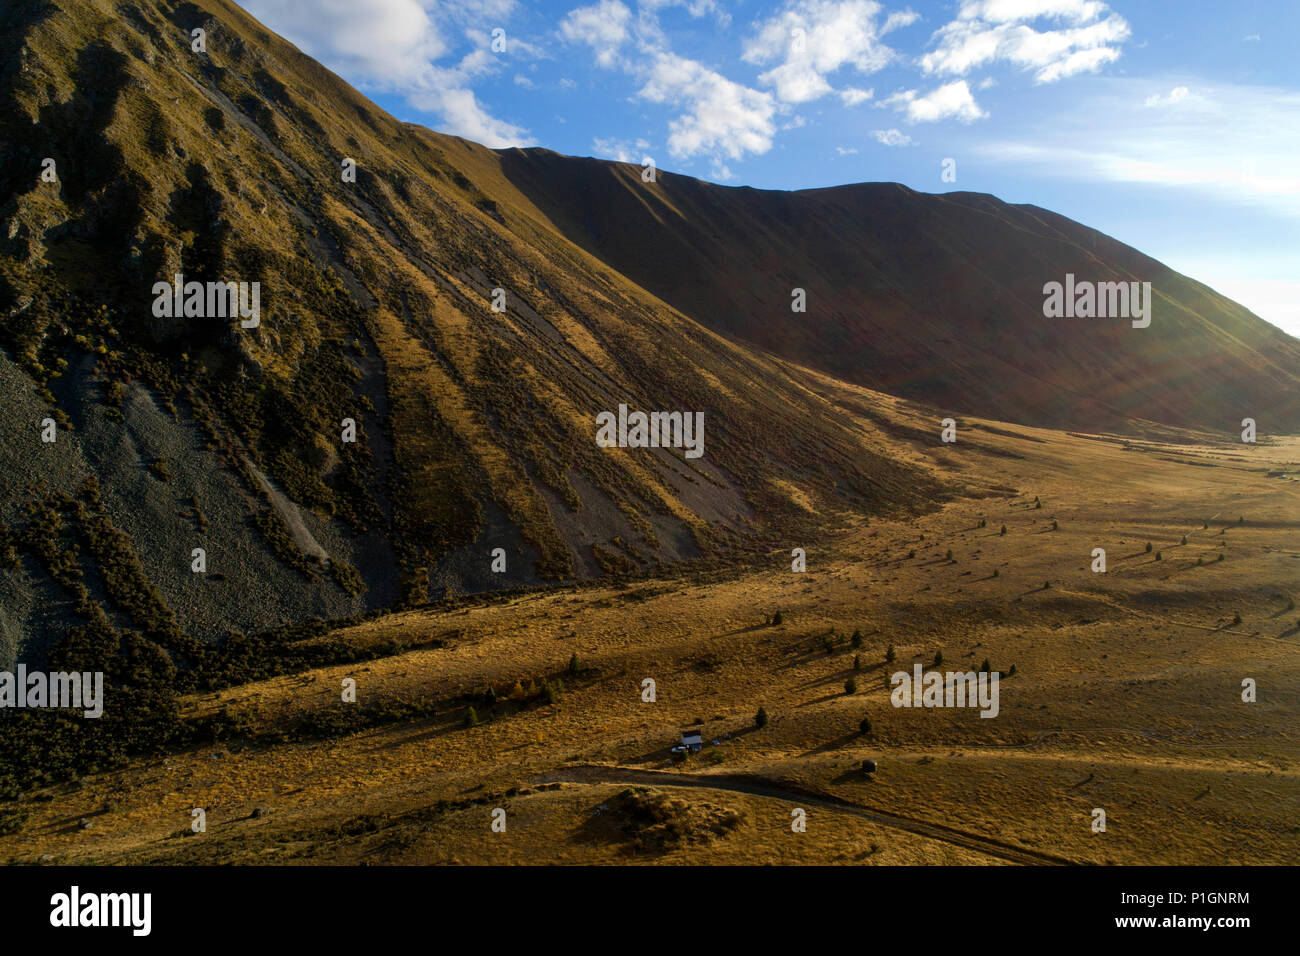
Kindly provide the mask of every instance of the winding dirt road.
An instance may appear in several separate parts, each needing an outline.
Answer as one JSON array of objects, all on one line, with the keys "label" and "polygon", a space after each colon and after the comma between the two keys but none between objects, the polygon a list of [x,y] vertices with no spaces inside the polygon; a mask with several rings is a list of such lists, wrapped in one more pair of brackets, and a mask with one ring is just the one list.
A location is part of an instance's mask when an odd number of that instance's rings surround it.
[{"label": "winding dirt road", "polygon": [[1073,860],[1021,847],[951,827],[861,806],[830,794],[822,793],[745,774],[690,774],[602,765],[576,765],[556,770],[537,777],[535,783],[622,784],[661,787],[677,787],[729,791],[811,806],[816,806],[861,817],[879,825],[955,845],[983,854],[1023,865],[1076,865]]}]

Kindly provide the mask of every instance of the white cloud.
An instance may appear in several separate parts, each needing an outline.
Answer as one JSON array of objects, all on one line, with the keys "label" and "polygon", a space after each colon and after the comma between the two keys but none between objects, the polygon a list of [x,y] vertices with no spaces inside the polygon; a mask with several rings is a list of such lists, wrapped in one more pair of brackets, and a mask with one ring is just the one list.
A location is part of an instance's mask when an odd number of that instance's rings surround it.
[{"label": "white cloud", "polygon": [[417,0],[326,0],[308,5],[296,0],[244,0],[242,5],[268,27],[289,39],[307,54],[355,80],[393,87],[419,82],[429,64],[450,51],[446,37],[431,15],[433,4]]},{"label": "white cloud", "polygon": [[617,55],[629,38],[632,15],[630,9],[618,0],[601,0],[596,5],[572,9],[560,23],[560,34],[566,40],[576,43],[586,43],[594,50],[598,64],[606,68],[615,65]]},{"label": "white cloud", "polygon": [[933,122],[953,117],[963,123],[969,123],[988,115],[977,104],[965,80],[958,80],[936,88],[925,95],[919,95],[916,90],[899,91],[881,103],[905,112],[908,122]]},{"label": "white cloud", "polygon": [[902,11],[894,12],[889,15],[879,32],[883,35],[900,28],[908,26],[919,19],[919,15],[909,9]]},{"label": "white cloud", "polygon": [[[243,6],[263,23],[363,89],[396,92],[416,109],[441,116],[443,130],[496,147],[522,144],[527,138],[526,130],[491,115],[469,87],[471,80],[500,69],[505,58],[490,53],[490,36],[481,28],[487,22],[504,27],[515,0],[319,0],[309,5],[297,0],[241,0]],[[451,34],[462,33],[474,48],[454,66],[441,66],[436,63],[452,51]],[[518,51],[537,50],[519,41]]]},{"label": "white cloud", "polygon": [[638,96],[655,103],[679,103],[686,106],[686,112],[670,122],[669,151],[677,159],[706,154],[738,160],[747,153],[762,154],[771,149],[775,126],[776,103],[771,95],[736,83],[694,61],[669,53],[659,53]]},{"label": "white cloud", "polygon": [[[927,75],[961,76],[994,62],[1006,62],[1034,73],[1036,83],[1049,83],[1084,72],[1094,72],[1121,56],[1119,46],[1131,36],[1128,23],[1100,0],[965,0],[956,18],[932,35],[938,47],[920,58],[921,67]],[[1035,29],[1030,23],[1041,20],[1052,21],[1048,29]]]},{"label": "white cloud", "polygon": [[884,145],[892,147],[900,147],[913,144],[910,136],[897,129],[892,128],[887,130],[876,130],[872,132],[878,142]]},{"label": "white cloud", "polygon": [[[757,25],[757,32],[745,42],[742,57],[745,61],[759,65],[777,64],[760,75],[760,82],[774,88],[776,96],[785,103],[804,103],[834,92],[827,76],[849,65],[862,74],[871,74],[885,67],[898,56],[894,51],[880,41],[881,30],[875,21],[882,8],[873,0],[788,0],[785,9]],[[911,22],[904,13],[890,18],[895,28]]]},{"label": "white cloud", "polygon": [[1147,97],[1144,104],[1148,107],[1164,105],[1171,105],[1187,97],[1190,91],[1187,86],[1178,86],[1171,90],[1167,96],[1163,97],[1157,94]]},{"label": "white cloud", "polygon": [[593,148],[597,157],[611,159],[624,163],[640,163],[640,158],[633,150],[633,144],[627,141],[614,138],[602,138],[598,137],[593,139]]},{"label": "white cloud", "polygon": [[874,94],[874,89],[870,89],[864,90],[856,88],[846,88],[838,92],[840,97],[845,106],[852,107],[868,100],[872,98]]},{"label": "white cloud", "polygon": [[857,148],[837,146],[835,149],[837,154],[841,156],[853,155],[859,152]]}]

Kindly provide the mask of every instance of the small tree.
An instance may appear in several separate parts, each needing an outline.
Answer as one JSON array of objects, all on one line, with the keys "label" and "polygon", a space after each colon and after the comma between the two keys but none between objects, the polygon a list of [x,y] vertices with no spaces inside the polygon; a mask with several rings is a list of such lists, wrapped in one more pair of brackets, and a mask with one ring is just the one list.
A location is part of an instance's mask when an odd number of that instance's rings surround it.
[{"label": "small tree", "polygon": [[860,629],[855,629],[850,640],[851,647],[855,649],[860,648],[862,644],[862,635]]},{"label": "small tree", "polygon": [[1152,542],[1147,542],[1145,546],[1145,553],[1151,553],[1153,549]]},{"label": "small tree", "polygon": [[567,667],[567,670],[570,675],[577,675],[581,669],[581,665],[577,654],[575,650],[572,654]]},{"label": "small tree", "polygon": [[469,706],[465,715],[464,724],[467,727],[475,726],[479,724],[480,720],[473,706]]},{"label": "small tree", "polygon": [[946,553],[946,560],[953,561],[953,551],[949,548]]},{"label": "small tree", "polygon": [[1007,529],[1005,525],[1002,525],[999,534],[1001,536],[1005,536],[1007,532]]},{"label": "small tree", "polygon": [[1181,539],[1181,545],[1186,545],[1187,543],[1187,539],[1186,535],[1183,535]]},{"label": "small tree", "polygon": [[894,645],[890,644],[887,649],[885,659],[887,663],[893,663],[896,658],[896,651]]},{"label": "small tree", "polygon": [[991,664],[990,660],[986,657],[982,663],[980,668],[980,672],[985,673],[991,673]]},{"label": "small tree", "polygon": [[861,669],[860,656],[861,655],[855,654],[853,660],[853,664],[852,666],[854,671],[858,671]]},{"label": "small tree", "polygon": [[856,693],[857,687],[856,680],[851,676],[845,680],[844,685],[845,695],[851,695]]},{"label": "small tree", "polygon": [[933,664],[933,666],[937,667],[943,665],[944,658],[942,650],[938,650],[936,653]]},{"label": "small tree", "polygon": [[1234,614],[1233,623],[1234,625],[1238,625],[1242,623],[1242,618],[1239,612]]},{"label": "small tree", "polygon": [[1010,667],[1007,674],[1008,677],[1016,675],[1017,669],[1016,665],[1013,663]]},{"label": "small tree", "polygon": [[999,577],[999,569],[995,568],[994,568],[992,572],[992,577],[996,578]]},{"label": "small tree", "polygon": [[869,717],[864,717],[859,724],[859,732],[863,735],[870,735],[872,728]]},{"label": "small tree", "polygon": [[1159,561],[1163,560],[1162,559],[1162,552],[1157,552],[1156,551],[1154,560]]},{"label": "small tree", "polygon": [[764,707],[761,705],[755,717],[755,726],[757,729],[761,729],[767,726],[769,722],[769,717]]},{"label": "small tree", "polygon": [[772,625],[781,625],[783,622],[783,618],[782,614],[778,609],[773,616],[772,621]]}]

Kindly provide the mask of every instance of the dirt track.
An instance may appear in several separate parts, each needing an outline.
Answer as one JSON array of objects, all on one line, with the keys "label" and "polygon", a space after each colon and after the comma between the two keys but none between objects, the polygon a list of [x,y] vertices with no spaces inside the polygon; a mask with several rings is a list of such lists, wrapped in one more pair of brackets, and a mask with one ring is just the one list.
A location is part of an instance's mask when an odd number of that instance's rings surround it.
[{"label": "dirt track", "polygon": [[832,795],[774,782],[761,777],[742,774],[699,775],[601,765],[575,765],[547,773],[537,778],[536,783],[570,782],[588,784],[608,783],[665,787],[681,787],[730,791],[802,804],[819,806],[865,818],[881,826],[908,832],[1023,865],[1076,865],[1074,860],[1016,846],[1004,842],[942,825],[862,806]]}]

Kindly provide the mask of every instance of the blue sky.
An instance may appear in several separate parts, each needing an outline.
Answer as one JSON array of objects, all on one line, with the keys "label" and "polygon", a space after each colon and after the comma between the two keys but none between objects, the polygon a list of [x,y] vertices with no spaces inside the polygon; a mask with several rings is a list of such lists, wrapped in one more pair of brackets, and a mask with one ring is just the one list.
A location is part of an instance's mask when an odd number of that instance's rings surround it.
[{"label": "blue sky", "polygon": [[[1221,291],[1297,337],[1300,330],[1300,0],[962,0],[902,3],[850,0],[243,0],[246,9],[400,118],[491,145],[539,145],[564,153],[643,162],[728,185],[791,189],[866,181],[897,181],[924,192],[971,190],[1052,209],[1120,239]],[[941,179],[944,159],[955,160],[955,183]]]}]

